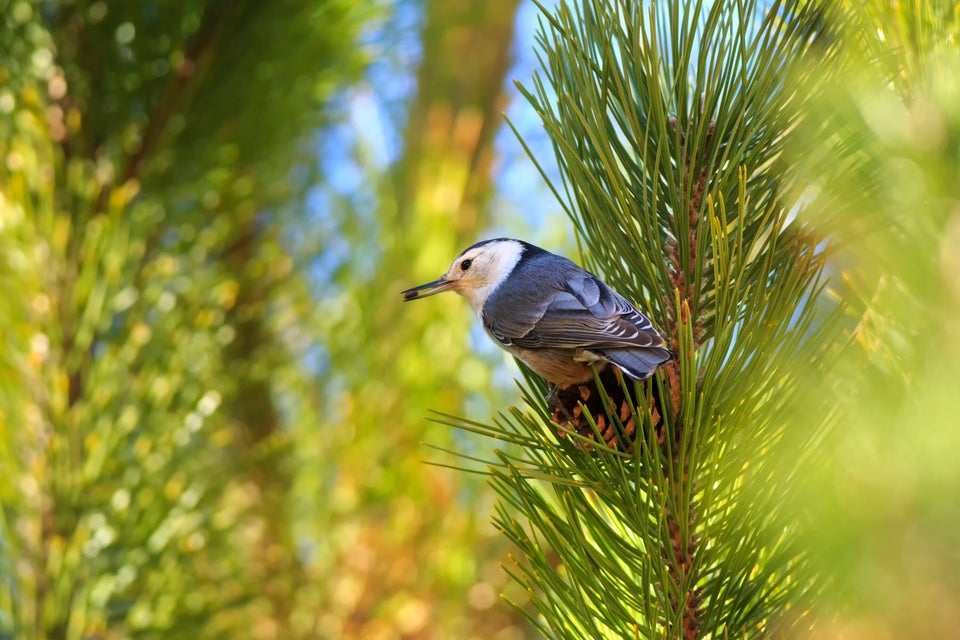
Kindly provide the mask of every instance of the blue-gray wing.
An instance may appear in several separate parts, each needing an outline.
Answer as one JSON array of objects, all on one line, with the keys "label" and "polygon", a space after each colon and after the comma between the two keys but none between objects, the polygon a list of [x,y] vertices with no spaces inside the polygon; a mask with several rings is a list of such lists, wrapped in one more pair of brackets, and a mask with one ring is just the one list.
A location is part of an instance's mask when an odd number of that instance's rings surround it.
[{"label": "blue-gray wing", "polygon": [[512,345],[529,349],[544,348],[601,349],[662,347],[664,343],[662,336],[653,328],[652,323],[629,302],[592,274],[578,268],[550,286],[536,287],[536,294],[504,295],[492,297],[484,311],[484,322],[494,337],[506,346]]}]

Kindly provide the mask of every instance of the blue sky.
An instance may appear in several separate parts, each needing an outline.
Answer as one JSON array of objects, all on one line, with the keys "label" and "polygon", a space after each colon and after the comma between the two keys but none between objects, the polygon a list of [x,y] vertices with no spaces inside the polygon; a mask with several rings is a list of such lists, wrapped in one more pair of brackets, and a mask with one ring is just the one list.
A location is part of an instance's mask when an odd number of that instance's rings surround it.
[{"label": "blue sky", "polygon": [[[419,34],[422,18],[419,3],[399,0],[390,5],[391,13],[365,36],[371,62],[363,82],[350,88],[336,100],[335,108],[343,115],[343,122],[320,133],[317,138],[318,152],[328,184],[311,192],[307,203],[319,225],[331,224],[332,197],[349,200],[358,215],[374,209],[374,194],[367,192],[363,170],[356,161],[359,152],[367,166],[383,171],[402,154],[402,133],[406,117],[406,106],[416,90],[416,73],[421,57]],[[499,129],[495,142],[496,161],[494,178],[493,225],[486,235],[520,235],[533,241],[556,246],[570,236],[567,221],[539,173],[510,129],[505,124]],[[552,152],[538,117],[514,85],[514,80],[528,82],[538,64],[533,49],[538,9],[528,0],[521,4],[516,16],[512,67],[505,80],[504,89],[508,99],[507,115],[543,164],[556,175]],[[349,248],[343,247],[323,259],[338,262]]]},{"label": "blue sky", "polygon": [[[314,140],[324,179],[308,192],[307,203],[311,232],[317,234],[323,250],[316,256],[311,270],[316,296],[335,299],[340,291],[334,275],[341,269],[350,269],[351,279],[369,277],[378,264],[376,253],[381,249],[374,233],[365,235],[372,239],[361,247],[351,245],[349,238],[365,237],[355,229],[376,229],[378,208],[376,185],[402,153],[402,136],[406,121],[406,108],[416,92],[416,77],[422,54],[420,35],[422,27],[421,2],[396,0],[387,6],[383,19],[374,21],[363,41],[370,63],[361,81],[349,87],[333,103],[337,123],[318,132]],[[513,132],[504,122],[496,134],[491,227],[479,237],[506,235],[520,237],[557,251],[572,250],[572,230],[567,218]],[[524,0],[516,13],[512,67],[503,81],[507,102],[506,113],[544,166],[556,176],[552,150],[536,113],[515,87],[514,80],[528,83],[538,63],[533,47],[538,11],[532,1]],[[505,355],[491,343],[478,324],[469,336],[472,349],[490,362],[506,361]],[[512,378],[519,374],[513,365],[494,368],[497,386],[511,395],[518,394]],[[478,415],[488,412],[485,399],[477,397]],[[317,354],[316,368],[325,368],[323,354]]]}]

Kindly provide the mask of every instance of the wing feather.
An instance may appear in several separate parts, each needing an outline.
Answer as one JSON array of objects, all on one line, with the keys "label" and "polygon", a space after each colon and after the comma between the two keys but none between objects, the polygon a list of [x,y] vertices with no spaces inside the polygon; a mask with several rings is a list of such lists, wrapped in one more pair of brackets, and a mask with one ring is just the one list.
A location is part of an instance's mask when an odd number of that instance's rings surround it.
[{"label": "wing feather", "polygon": [[664,339],[653,327],[651,321],[626,300],[595,276],[571,264],[576,271],[568,270],[564,277],[548,284],[554,285],[535,287],[536,294],[519,294],[507,299],[502,295],[495,301],[490,313],[484,312],[484,322],[491,334],[505,346],[514,345],[521,348],[571,348],[594,349],[634,347],[648,348],[664,346]]}]

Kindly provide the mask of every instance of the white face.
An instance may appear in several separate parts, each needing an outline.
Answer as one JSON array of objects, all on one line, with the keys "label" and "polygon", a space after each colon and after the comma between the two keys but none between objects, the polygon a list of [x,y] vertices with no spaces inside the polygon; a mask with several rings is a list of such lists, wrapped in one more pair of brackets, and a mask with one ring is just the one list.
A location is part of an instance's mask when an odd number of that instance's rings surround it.
[{"label": "white face", "polygon": [[475,312],[480,313],[487,298],[509,275],[519,261],[524,249],[520,243],[512,240],[503,240],[492,242],[467,250],[456,259],[442,279],[451,283],[451,288],[466,298]]},{"label": "white face", "polygon": [[483,305],[489,296],[509,275],[519,261],[524,249],[522,244],[514,240],[498,240],[465,250],[453,263],[446,273],[439,280],[412,288],[404,292],[405,301],[436,294],[448,290],[452,290],[465,297],[478,315],[482,312]]}]

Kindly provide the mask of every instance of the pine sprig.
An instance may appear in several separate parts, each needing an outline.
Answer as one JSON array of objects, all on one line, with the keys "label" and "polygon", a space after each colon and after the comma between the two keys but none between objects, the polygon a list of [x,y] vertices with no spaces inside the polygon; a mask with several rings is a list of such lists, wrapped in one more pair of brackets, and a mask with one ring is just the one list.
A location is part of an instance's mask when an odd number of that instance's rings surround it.
[{"label": "pine sprig", "polygon": [[[638,3],[625,1],[566,3],[542,12],[538,45],[543,70],[523,92],[541,117],[560,167],[561,184],[551,184],[585,249],[584,263],[641,306],[667,334],[679,360],[634,390],[637,398],[658,398],[661,422],[654,422],[649,402],[630,405],[638,436],[627,452],[604,445],[593,417],[585,413],[597,439],[552,425],[542,400],[543,383],[528,373],[524,393],[530,411],[510,410],[489,427],[445,417],[446,421],[521,445],[521,453],[505,448],[488,470],[501,500],[495,521],[523,555],[509,573],[528,591],[537,627],[553,638],[761,637],[797,622],[792,613],[817,586],[790,534],[795,524],[782,504],[791,491],[791,473],[772,452],[784,442],[785,413],[804,391],[792,373],[799,364],[822,363],[834,343],[836,315],[825,317],[817,303],[825,283],[822,238],[795,217],[802,205],[794,194],[792,166],[782,151],[819,84],[818,70],[804,58],[816,45],[821,63],[831,55],[817,40],[812,3],[776,2],[764,9],[755,1]],[[808,436],[790,440],[802,448],[814,442],[819,430],[812,424]],[[607,423],[623,429],[622,417],[607,409]]]}]

